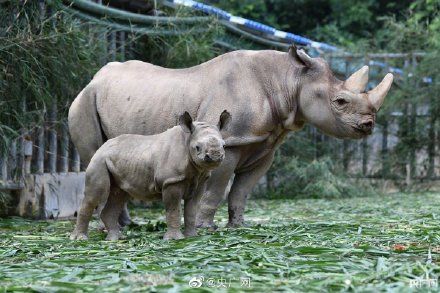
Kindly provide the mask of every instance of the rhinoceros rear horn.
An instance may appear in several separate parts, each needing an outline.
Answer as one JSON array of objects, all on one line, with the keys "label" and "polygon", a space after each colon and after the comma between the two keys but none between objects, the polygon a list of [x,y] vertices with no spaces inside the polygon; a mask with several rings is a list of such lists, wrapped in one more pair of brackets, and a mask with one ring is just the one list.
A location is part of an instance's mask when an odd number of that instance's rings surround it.
[{"label": "rhinoceros rear horn", "polygon": [[350,91],[354,93],[359,93],[364,92],[368,82],[368,78],[369,68],[368,66],[363,66],[363,67],[351,75],[344,83],[345,88]]},{"label": "rhinoceros rear horn", "polygon": [[380,83],[373,89],[366,94],[368,94],[368,98],[377,111],[379,109],[383,103],[384,99],[388,92],[393,82],[393,74],[389,73],[388,73]]}]

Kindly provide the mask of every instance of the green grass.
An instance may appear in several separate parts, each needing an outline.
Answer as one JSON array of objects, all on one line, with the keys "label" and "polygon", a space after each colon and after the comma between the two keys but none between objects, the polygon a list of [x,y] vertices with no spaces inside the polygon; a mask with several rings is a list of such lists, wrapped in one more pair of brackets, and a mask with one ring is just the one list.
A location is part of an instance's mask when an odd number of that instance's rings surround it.
[{"label": "green grass", "polygon": [[[402,292],[412,291],[409,281],[418,278],[438,279],[440,272],[439,260],[440,256],[440,194],[397,194],[393,196],[328,200],[257,200],[249,202],[247,217],[250,227],[232,230],[223,228],[215,233],[204,231],[200,237],[165,243],[161,238],[164,232],[162,209],[137,209],[133,211],[135,220],[142,225],[125,230],[126,239],[115,243],[105,242],[103,233],[97,230],[97,221],[92,222],[89,242],[74,242],[67,239],[73,227],[73,221],[31,221],[18,218],[0,220],[0,291],[38,291],[42,292],[61,291],[177,291],[205,292],[218,290],[209,288],[208,280],[218,284],[219,279],[225,280],[230,286],[229,291],[247,290],[253,292],[294,291],[298,292],[349,291],[375,292],[379,291]],[[190,278],[204,276],[204,283],[200,289],[192,289],[187,285]],[[224,207],[218,214],[218,219],[224,227],[226,212]],[[240,278],[249,278],[251,288],[242,287]],[[424,292],[437,289],[424,286],[418,290]]]}]

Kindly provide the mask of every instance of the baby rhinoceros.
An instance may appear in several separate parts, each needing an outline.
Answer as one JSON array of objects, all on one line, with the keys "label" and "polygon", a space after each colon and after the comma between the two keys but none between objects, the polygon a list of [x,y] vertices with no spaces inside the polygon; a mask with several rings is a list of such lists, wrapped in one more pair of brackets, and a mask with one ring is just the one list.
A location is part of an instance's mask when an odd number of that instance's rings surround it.
[{"label": "baby rhinoceros", "polygon": [[225,157],[224,144],[220,131],[224,129],[231,119],[229,112],[225,110],[221,115],[217,126],[202,122],[194,122],[187,111],[179,117],[179,126],[175,126],[160,134],[148,136],[125,134],[109,140],[102,145],[92,158],[86,170],[86,179],[85,196],[82,202],[78,215],[76,228],[71,235],[71,239],[87,239],[88,226],[93,212],[97,206],[105,204],[100,216],[108,232],[107,240],[118,240],[120,236],[120,228],[118,222],[118,217],[125,203],[128,199],[126,194],[138,199],[147,200],[162,199],[165,207],[166,213],[167,230],[163,239],[180,239],[184,237],[180,230],[181,217],[180,212],[181,199],[184,198],[184,212],[185,236],[196,236],[195,222],[198,203],[204,191],[205,183],[213,169],[219,166]]}]

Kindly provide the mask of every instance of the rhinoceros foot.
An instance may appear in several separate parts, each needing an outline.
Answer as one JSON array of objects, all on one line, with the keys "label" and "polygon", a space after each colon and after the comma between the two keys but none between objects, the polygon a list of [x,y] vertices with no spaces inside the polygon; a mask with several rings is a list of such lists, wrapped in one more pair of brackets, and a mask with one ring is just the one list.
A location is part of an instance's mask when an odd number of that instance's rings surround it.
[{"label": "rhinoceros foot", "polygon": [[165,240],[176,240],[183,239],[184,237],[184,235],[180,232],[182,231],[177,231],[171,230],[166,232],[163,238]]},{"label": "rhinoceros foot", "polygon": [[102,221],[101,220],[98,224],[97,228],[99,231],[106,232],[107,230],[107,229]]},{"label": "rhinoceros foot", "polygon": [[206,229],[210,231],[214,231],[218,229],[218,226],[212,221],[198,221],[196,225],[197,228]]},{"label": "rhinoceros foot", "polygon": [[184,231],[184,235],[186,238],[190,237],[194,237],[198,235],[196,231],[197,230],[186,230]]},{"label": "rhinoceros foot", "polygon": [[106,238],[107,241],[116,241],[120,239],[121,237],[122,239],[122,235],[120,231],[109,231]]},{"label": "rhinoceros foot", "polygon": [[79,231],[75,230],[71,233],[70,238],[70,240],[88,240],[88,238],[87,234],[82,232],[77,232]]}]

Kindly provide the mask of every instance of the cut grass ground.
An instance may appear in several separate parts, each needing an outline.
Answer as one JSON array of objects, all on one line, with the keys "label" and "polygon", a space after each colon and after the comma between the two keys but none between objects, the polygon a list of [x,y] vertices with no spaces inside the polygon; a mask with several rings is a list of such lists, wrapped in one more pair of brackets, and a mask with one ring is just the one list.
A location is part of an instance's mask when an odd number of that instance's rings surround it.
[{"label": "cut grass ground", "polygon": [[[412,280],[419,278],[438,280],[440,272],[440,194],[429,193],[425,194],[398,194],[382,197],[329,200],[257,200],[249,202],[247,216],[250,227],[238,229],[221,229],[216,232],[202,232],[200,237],[170,242],[161,240],[164,232],[163,213],[161,209],[133,209],[134,218],[142,225],[125,230],[126,239],[115,243],[104,242],[104,233],[97,231],[97,221],[93,222],[90,231],[90,240],[86,242],[73,242],[67,238],[73,227],[73,221],[31,221],[18,218],[0,219],[0,291],[38,291],[42,292],[61,291],[150,291],[215,291],[222,285],[226,285],[230,291],[271,292],[276,290],[283,291],[312,292],[351,290],[364,292],[391,291],[400,292],[413,291],[410,286]],[[203,277],[203,285],[198,289],[191,289],[187,283],[194,277]],[[218,219],[223,227],[226,222],[226,208],[219,212]],[[438,288],[428,287],[425,280],[418,292],[438,291]]]}]

